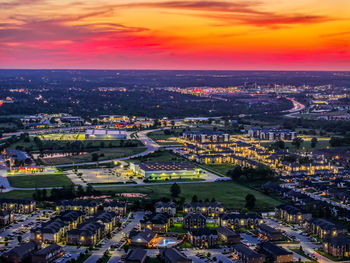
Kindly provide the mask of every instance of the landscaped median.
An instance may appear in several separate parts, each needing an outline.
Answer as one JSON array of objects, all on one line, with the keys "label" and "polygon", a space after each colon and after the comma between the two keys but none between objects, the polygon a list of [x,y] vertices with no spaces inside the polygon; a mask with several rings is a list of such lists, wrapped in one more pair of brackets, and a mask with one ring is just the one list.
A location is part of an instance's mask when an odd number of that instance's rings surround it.
[{"label": "landscaped median", "polygon": [[11,187],[20,188],[34,188],[55,187],[60,187],[69,186],[73,184],[71,180],[68,178],[66,174],[62,173],[56,173],[54,174],[38,174],[28,175],[14,176],[12,175],[7,177]]}]

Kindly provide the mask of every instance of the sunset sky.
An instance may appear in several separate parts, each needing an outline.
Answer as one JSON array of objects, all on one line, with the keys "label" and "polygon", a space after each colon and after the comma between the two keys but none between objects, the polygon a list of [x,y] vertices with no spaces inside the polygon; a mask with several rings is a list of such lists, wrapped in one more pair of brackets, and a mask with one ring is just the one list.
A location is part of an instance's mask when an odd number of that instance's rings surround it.
[{"label": "sunset sky", "polygon": [[350,70],[350,0],[239,0],[233,1],[209,0],[205,1],[189,0],[67,0],[0,0],[0,68],[65,68],[118,69],[223,69]]}]

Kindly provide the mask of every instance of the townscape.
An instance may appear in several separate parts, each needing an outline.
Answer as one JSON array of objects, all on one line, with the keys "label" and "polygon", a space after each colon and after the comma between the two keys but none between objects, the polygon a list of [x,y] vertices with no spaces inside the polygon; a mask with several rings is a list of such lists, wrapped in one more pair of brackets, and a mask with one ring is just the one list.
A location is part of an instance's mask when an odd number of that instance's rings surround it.
[{"label": "townscape", "polygon": [[[66,112],[52,93],[55,89],[50,83],[55,80],[54,73],[11,71],[2,79],[0,118],[1,129],[0,182],[0,244],[1,262],[16,262],[157,263],[199,263],[328,262],[346,261],[350,259],[350,221],[349,162],[350,158],[349,119],[349,89],[340,83],[336,74],[331,84],[325,79],[321,85],[310,82],[285,84],[261,84],[254,82],[207,87],[186,85],[186,79],[180,87],[165,86],[165,80],[161,80],[162,87],[146,87],[138,88],[114,84],[110,87],[101,81],[91,81],[89,89],[82,90],[76,81],[74,91],[61,89],[62,98],[69,96],[69,106]],[[133,106],[127,107],[128,100],[142,96],[155,98],[139,104],[144,110],[129,114]],[[116,109],[114,104],[107,106],[101,98],[113,100],[117,97],[124,98]],[[27,79],[34,79],[41,88],[32,88]],[[171,105],[160,103],[162,99],[171,97]],[[177,113],[173,106],[186,105]],[[79,92],[86,93],[85,98],[79,98]],[[135,73],[135,82],[141,77]],[[274,75],[266,77],[269,83]]]}]

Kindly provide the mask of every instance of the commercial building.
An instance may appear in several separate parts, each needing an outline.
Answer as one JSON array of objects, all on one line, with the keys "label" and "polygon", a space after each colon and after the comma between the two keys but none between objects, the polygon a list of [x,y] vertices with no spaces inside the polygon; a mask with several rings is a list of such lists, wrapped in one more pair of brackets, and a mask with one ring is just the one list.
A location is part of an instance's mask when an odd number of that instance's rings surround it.
[{"label": "commercial building", "polygon": [[127,137],[127,132],[123,130],[113,129],[87,129],[85,132],[85,138],[88,139],[96,139],[115,140],[126,139]]},{"label": "commercial building", "polygon": [[167,162],[158,163],[154,162],[155,163],[143,163],[137,164],[131,162],[130,167],[136,175],[151,179],[164,179],[169,178],[167,179],[188,178],[197,178],[201,176],[205,175],[201,170],[201,169],[197,167],[190,163],[182,162],[179,163]]}]

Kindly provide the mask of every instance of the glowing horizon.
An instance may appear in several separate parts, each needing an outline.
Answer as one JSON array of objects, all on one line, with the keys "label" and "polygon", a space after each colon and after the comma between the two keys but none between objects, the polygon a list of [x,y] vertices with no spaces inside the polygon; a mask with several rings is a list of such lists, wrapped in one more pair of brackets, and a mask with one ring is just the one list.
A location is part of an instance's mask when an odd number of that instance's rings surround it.
[{"label": "glowing horizon", "polygon": [[103,0],[93,0],[82,2],[74,0],[0,0],[0,68],[95,69],[167,69],[268,70],[350,70],[350,1],[346,0],[256,0],[223,1],[219,0],[200,1],[196,0],[127,0],[123,1]]}]

